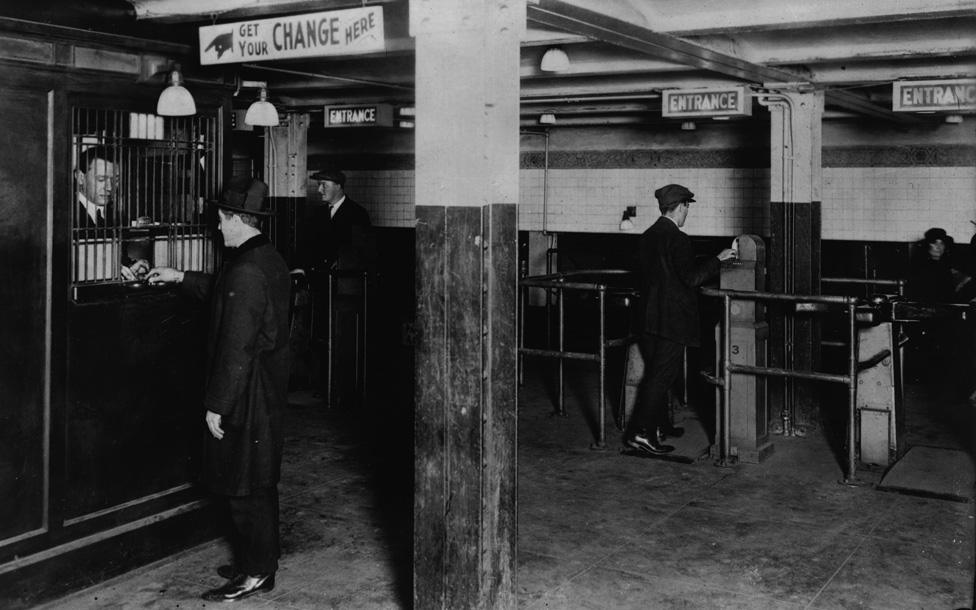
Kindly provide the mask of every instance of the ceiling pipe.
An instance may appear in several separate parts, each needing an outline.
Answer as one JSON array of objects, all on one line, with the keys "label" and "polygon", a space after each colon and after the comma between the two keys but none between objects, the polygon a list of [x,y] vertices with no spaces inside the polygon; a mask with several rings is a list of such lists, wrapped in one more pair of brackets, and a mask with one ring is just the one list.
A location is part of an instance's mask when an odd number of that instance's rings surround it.
[{"label": "ceiling pipe", "polygon": [[[782,69],[752,63],[702,46],[603,14],[576,6],[562,0],[537,0],[537,3],[527,5],[527,16],[531,22],[594,38],[611,44],[678,63],[722,74],[756,84],[771,82],[793,82],[805,80],[800,76]],[[858,95],[844,91],[827,90],[825,94],[828,102],[845,109],[903,124],[916,123],[914,118],[881,107]]]},{"label": "ceiling pipe", "polygon": [[414,87],[385,82],[332,75],[279,68],[264,65],[243,63],[241,67],[257,70],[307,77],[320,80],[326,80],[365,85],[409,91],[413,91]]}]

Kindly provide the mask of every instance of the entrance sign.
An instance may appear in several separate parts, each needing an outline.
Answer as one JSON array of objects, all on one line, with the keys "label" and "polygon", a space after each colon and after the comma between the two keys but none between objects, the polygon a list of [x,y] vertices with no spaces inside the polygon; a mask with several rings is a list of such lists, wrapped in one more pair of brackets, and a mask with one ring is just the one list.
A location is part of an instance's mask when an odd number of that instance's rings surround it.
[{"label": "entrance sign", "polygon": [[393,124],[393,116],[392,105],[386,104],[373,104],[369,105],[324,106],[324,127],[390,126]]},{"label": "entrance sign", "polygon": [[893,83],[892,110],[904,112],[935,111],[948,111],[955,112],[976,110],[976,79],[947,79],[945,80],[910,81],[897,81]]},{"label": "entrance sign", "polygon": [[359,54],[385,50],[385,39],[382,7],[373,6],[249,21],[199,27],[200,63],[206,65],[263,61],[296,58]]},{"label": "entrance sign", "polygon": [[668,89],[662,91],[662,117],[702,117],[725,116],[751,116],[752,110],[751,93],[747,85],[730,87],[702,89]]}]

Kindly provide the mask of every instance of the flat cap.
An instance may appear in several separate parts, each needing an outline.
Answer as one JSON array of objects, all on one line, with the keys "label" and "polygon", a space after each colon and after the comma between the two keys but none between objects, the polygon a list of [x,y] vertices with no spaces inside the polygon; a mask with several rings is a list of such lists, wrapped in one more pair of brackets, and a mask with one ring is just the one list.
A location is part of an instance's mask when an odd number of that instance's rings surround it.
[{"label": "flat cap", "polygon": [[653,195],[657,198],[659,206],[662,210],[670,208],[682,202],[694,202],[694,195],[687,187],[677,184],[671,184],[658,188]]},{"label": "flat cap", "polygon": [[328,180],[340,185],[340,186],[344,186],[346,179],[345,174],[340,170],[332,168],[327,168],[315,172],[311,177],[315,180]]}]

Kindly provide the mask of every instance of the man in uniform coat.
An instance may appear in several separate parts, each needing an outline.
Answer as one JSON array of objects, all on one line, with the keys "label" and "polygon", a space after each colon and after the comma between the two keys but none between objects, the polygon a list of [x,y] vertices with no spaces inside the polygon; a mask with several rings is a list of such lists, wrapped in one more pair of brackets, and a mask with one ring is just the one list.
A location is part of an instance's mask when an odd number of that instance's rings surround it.
[{"label": "man in uniform coat", "polygon": [[680,372],[685,346],[699,346],[698,288],[719,271],[720,261],[734,257],[732,249],[725,249],[716,256],[699,261],[695,260],[691,239],[680,229],[685,223],[691,203],[695,201],[693,193],[682,185],[670,184],[654,191],[662,216],[641,236],[639,257],[643,311],[642,326],[638,344],[644,363],[644,375],[640,384],[634,410],[624,434],[624,443],[634,450],[651,454],[662,454],[673,451],[674,447],[662,443],[668,436],[677,437],[683,435],[683,429],[673,427],[668,416],[667,393]]},{"label": "man in uniform coat", "polygon": [[[369,213],[344,192],[346,176],[340,169],[326,168],[312,174],[311,179],[316,181],[320,203],[315,204],[300,230],[294,273],[306,276],[311,289],[314,332],[310,366],[317,393],[324,396],[329,385],[333,386],[333,395],[327,398],[334,405],[350,405],[357,403],[356,354],[358,340],[355,336],[363,302],[363,280],[353,274],[346,276],[339,274],[333,285],[329,274],[334,270],[368,271],[375,265],[376,249]],[[328,336],[329,292],[334,285],[335,292],[332,296],[333,336]],[[327,345],[330,339],[334,362],[329,363]],[[331,385],[326,383],[331,373],[333,377]]]},{"label": "man in uniform coat", "polygon": [[326,272],[334,266],[343,269],[354,269],[365,268],[373,262],[372,226],[368,212],[344,192],[346,178],[344,172],[334,169],[324,169],[313,174],[311,178],[318,182],[317,191],[322,204],[313,206],[299,244],[296,268],[306,271]]},{"label": "man in uniform coat", "polygon": [[289,334],[290,278],[286,262],[258,228],[260,218],[271,213],[265,206],[268,186],[247,176],[230,179],[217,203],[220,229],[227,251],[226,261],[216,278],[197,272],[158,267],[149,273],[150,283],[181,282],[185,292],[200,299],[210,298],[212,305],[208,346],[207,385],[204,398],[205,420],[209,433],[205,447],[203,480],[212,493],[227,498],[236,536],[236,567],[224,566],[221,573],[229,577],[228,583],[203,595],[209,601],[235,601],[273,588],[280,552],[277,484],[279,480],[283,440],[280,413],[287,403],[287,387],[290,369],[288,341]]}]

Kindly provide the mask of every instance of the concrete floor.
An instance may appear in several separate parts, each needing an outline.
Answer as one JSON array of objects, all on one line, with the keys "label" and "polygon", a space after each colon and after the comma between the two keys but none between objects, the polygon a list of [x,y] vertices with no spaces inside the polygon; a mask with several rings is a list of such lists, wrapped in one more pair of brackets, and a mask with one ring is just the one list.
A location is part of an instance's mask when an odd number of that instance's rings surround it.
[{"label": "concrete floor", "polygon": [[[552,417],[545,375],[530,365],[520,397],[519,438],[518,607],[527,609],[722,608],[904,608],[949,609],[973,607],[974,513],[971,470],[965,474],[970,502],[949,501],[841,485],[843,463],[822,431],[812,431],[804,438],[774,437],[775,451],[763,464],[718,468],[708,459],[689,464],[621,456],[618,435],[610,424],[606,451],[589,450],[595,401],[591,373],[582,368],[570,377],[566,417]],[[310,609],[409,608],[411,595],[411,462],[403,454],[411,444],[409,418],[383,426],[365,425],[350,414],[297,404],[288,408],[288,439],[281,487],[284,552],[275,590],[236,604],[240,608]],[[43,606],[50,609],[105,608],[197,608],[206,606],[198,594],[222,583],[214,568],[230,559],[224,543],[214,541]],[[959,422],[971,439],[974,410],[963,403],[934,405],[922,390],[909,395],[919,413],[949,413],[954,424],[940,430],[938,418],[917,417],[909,433],[929,444],[959,447]],[[693,439],[697,423],[694,411],[678,412]]]}]

